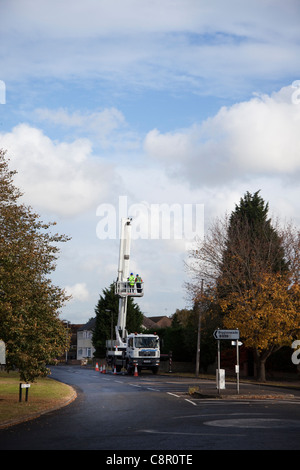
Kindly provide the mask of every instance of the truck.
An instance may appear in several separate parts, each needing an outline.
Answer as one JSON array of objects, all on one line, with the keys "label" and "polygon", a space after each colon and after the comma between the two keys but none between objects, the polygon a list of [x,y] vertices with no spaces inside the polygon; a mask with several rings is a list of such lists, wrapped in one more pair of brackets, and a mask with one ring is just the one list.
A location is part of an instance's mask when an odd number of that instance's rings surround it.
[{"label": "truck", "polygon": [[139,373],[143,369],[151,370],[155,374],[158,372],[160,363],[160,351],[159,336],[155,334],[146,334],[135,332],[128,334],[126,327],[127,308],[128,298],[132,297],[136,298],[144,296],[144,282],[140,279],[136,279],[132,280],[133,273],[129,274],[130,251],[131,239],[131,228],[132,218],[128,217],[121,220],[119,259],[117,280],[115,283],[115,294],[119,297],[117,325],[115,327],[115,339],[106,340],[106,361],[117,373],[123,369],[127,370],[127,374]]}]

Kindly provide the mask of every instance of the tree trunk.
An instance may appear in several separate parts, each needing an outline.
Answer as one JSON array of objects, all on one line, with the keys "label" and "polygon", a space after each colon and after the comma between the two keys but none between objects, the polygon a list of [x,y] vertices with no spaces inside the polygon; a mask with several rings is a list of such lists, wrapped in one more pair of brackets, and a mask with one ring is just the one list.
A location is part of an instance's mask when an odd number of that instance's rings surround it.
[{"label": "tree trunk", "polygon": [[259,358],[259,359],[257,362],[257,381],[262,382],[266,382],[265,364],[266,360],[267,359],[263,359]]},{"label": "tree trunk", "polygon": [[254,357],[256,365],[256,377],[257,381],[264,382],[266,382],[266,377],[265,364],[267,359],[271,353],[270,351],[260,351],[256,349],[254,351]]},{"label": "tree trunk", "polygon": [[279,345],[276,345],[278,346],[273,345],[268,349],[261,351],[254,349],[254,358],[256,365],[256,376],[257,380],[262,382],[266,382],[266,372],[265,367],[266,361],[271,354],[277,351],[283,346]]}]

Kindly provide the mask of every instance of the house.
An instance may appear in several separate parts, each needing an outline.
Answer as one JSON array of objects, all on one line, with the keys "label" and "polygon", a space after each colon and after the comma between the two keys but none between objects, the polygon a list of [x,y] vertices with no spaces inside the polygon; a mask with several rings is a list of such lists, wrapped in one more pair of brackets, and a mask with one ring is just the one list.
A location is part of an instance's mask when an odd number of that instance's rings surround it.
[{"label": "house", "polygon": [[65,363],[76,363],[77,359],[77,335],[78,329],[82,327],[84,325],[80,324],[72,324],[68,321],[66,324],[66,320],[62,321],[65,326],[67,330],[67,333],[70,338],[70,342],[69,349],[61,354],[57,359],[58,362]]},{"label": "house", "polygon": [[166,316],[157,316],[153,317],[149,317],[150,320],[155,323],[157,328],[163,328],[170,327],[172,324],[172,319]]},{"label": "house", "polygon": [[143,316],[142,329],[145,330],[149,330],[157,328],[157,324],[154,322],[149,318],[144,315]]},{"label": "house", "polygon": [[78,330],[84,325],[80,324],[69,324],[70,340],[70,345],[69,349],[67,353],[67,361],[76,361],[77,357],[77,336]]},{"label": "house", "polygon": [[164,316],[148,317],[144,316],[142,326],[143,329],[148,329],[163,328],[170,327],[172,323],[172,319],[166,316]]},{"label": "house", "polygon": [[96,318],[92,318],[84,325],[79,328],[77,332],[77,360],[80,360],[88,358],[93,358],[93,353],[94,355],[95,349],[92,343],[93,330],[96,322]]}]

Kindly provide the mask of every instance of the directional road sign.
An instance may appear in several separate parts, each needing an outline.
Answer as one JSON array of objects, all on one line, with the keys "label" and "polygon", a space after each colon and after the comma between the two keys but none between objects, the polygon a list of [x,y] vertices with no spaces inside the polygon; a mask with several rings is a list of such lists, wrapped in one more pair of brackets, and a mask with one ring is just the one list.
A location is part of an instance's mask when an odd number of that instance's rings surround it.
[{"label": "directional road sign", "polygon": [[217,329],[219,330],[215,330],[213,334],[214,338],[218,340],[238,340],[239,338],[239,330],[221,330]]},{"label": "directional road sign", "polygon": [[243,345],[244,344],[240,341],[237,341],[238,344],[236,344],[236,341],[232,341],[231,344],[233,346],[234,346],[238,345],[239,347]]}]

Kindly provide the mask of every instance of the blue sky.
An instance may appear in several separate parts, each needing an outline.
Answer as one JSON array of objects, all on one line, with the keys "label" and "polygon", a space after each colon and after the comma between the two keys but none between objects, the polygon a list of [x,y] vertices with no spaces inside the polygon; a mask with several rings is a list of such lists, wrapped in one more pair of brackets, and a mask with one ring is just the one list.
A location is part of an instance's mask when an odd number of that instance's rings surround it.
[{"label": "blue sky", "polygon": [[[143,220],[138,210],[156,205],[184,210],[184,204],[194,208],[201,205],[204,209],[205,228],[215,218],[231,211],[245,192],[261,190],[262,197],[269,202],[271,215],[283,221],[292,220],[299,227],[300,111],[299,31],[300,7],[298,0],[255,0],[251,2],[214,0],[71,0],[0,0],[1,31],[0,52],[0,79],[5,85],[5,103],[0,104],[0,146],[8,151],[11,167],[17,170],[16,184],[24,191],[24,200],[40,213],[43,220],[55,220],[59,231],[71,236],[72,240],[63,247],[53,281],[74,295],[61,316],[74,323],[83,323],[93,316],[99,295],[117,276],[118,240],[98,238],[97,229],[100,220],[99,209],[108,203],[118,218],[120,198],[126,197],[128,208]],[[136,238],[132,244],[132,269],[139,272],[145,280],[145,296],[137,302],[147,316],[175,313],[176,308],[189,306],[183,284],[187,277],[183,266],[190,240],[177,240],[169,239]]]}]

